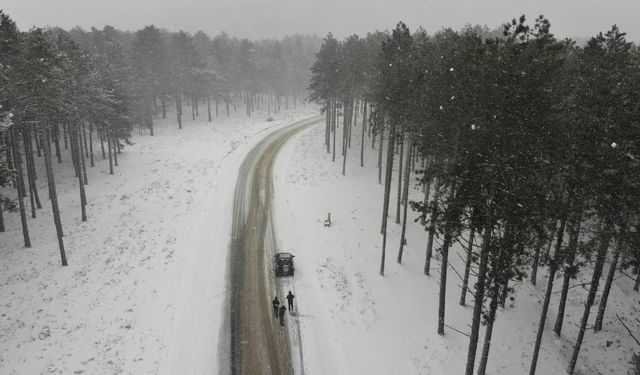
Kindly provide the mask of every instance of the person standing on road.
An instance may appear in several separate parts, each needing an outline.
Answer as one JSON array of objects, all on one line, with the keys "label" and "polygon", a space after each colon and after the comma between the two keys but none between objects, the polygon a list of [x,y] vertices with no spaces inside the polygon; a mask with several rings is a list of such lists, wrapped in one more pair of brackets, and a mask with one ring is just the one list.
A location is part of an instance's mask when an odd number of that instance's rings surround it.
[{"label": "person standing on road", "polygon": [[293,301],[295,297],[294,296],[291,291],[289,291],[286,297],[286,298],[288,302],[288,306],[290,313],[293,311]]},{"label": "person standing on road", "polygon": [[279,313],[280,325],[283,326],[284,326],[284,318],[286,310],[286,307],[282,304],[279,309]]},{"label": "person standing on road", "polygon": [[278,318],[278,312],[280,303],[277,297],[277,295],[272,302],[273,308],[274,317],[277,318]]}]

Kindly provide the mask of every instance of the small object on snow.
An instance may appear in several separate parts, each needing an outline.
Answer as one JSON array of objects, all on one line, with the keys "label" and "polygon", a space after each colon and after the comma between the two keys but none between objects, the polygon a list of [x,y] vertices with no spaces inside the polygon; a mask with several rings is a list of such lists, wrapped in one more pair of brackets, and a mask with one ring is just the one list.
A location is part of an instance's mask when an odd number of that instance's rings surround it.
[{"label": "small object on snow", "polygon": [[276,318],[278,318],[279,307],[280,303],[277,297],[277,295],[272,302],[273,310],[275,319]]},{"label": "small object on snow", "polygon": [[293,292],[289,291],[286,297],[288,304],[288,308],[290,312],[291,314],[293,310],[293,301],[295,297],[292,293]]},{"label": "small object on snow", "polygon": [[329,211],[327,218],[324,222],[324,227],[331,227],[331,215]]},{"label": "small object on snow", "polygon": [[284,324],[284,320],[286,309],[286,307],[282,304],[279,309],[279,315],[280,325],[282,326],[286,325]]}]

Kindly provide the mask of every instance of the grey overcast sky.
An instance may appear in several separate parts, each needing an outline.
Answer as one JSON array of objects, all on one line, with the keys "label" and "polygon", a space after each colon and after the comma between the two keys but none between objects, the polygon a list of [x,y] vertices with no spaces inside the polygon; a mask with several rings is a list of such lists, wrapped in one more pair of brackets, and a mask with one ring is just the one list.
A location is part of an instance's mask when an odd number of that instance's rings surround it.
[{"label": "grey overcast sky", "polygon": [[362,35],[368,31],[390,29],[401,19],[413,30],[422,25],[430,34],[446,26],[458,29],[467,23],[485,25],[493,28],[524,13],[531,20],[541,13],[551,20],[553,32],[560,37],[588,37],[607,30],[615,23],[627,34],[629,40],[640,41],[640,0],[416,0],[127,0],[1,0],[0,8],[12,17],[23,31],[33,26],[60,26],[67,29],[76,26],[101,28],[107,24],[121,29],[136,30],[150,23],[170,30],[204,31],[211,35],[224,31],[236,36],[254,39],[275,38],[294,33],[325,35],[329,31],[340,37],[355,33]]}]

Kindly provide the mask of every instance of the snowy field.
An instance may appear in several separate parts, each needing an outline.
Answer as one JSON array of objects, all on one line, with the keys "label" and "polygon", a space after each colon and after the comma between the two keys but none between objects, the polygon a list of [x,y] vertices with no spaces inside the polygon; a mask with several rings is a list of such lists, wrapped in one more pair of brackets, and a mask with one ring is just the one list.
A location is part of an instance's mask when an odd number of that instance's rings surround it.
[{"label": "snowy field", "polygon": [[[431,276],[423,276],[423,269],[427,232],[413,220],[418,214],[410,213],[403,265],[396,262],[401,226],[395,224],[395,194],[397,190],[397,166],[393,178],[385,278],[378,276],[382,238],[379,231],[382,209],[383,186],[377,183],[377,151],[371,150],[370,139],[365,147],[365,168],[360,167],[359,126],[354,129],[353,147],[349,150],[346,177],[341,176],[342,158],[338,154],[335,164],[325,150],[323,124],[299,135],[283,149],[278,161],[276,179],[276,220],[282,249],[296,254],[297,268],[294,283],[300,323],[306,375],[327,374],[404,374],[449,375],[464,374],[469,338],[460,332],[470,332],[472,306],[459,307],[461,279],[455,274],[464,271],[461,246],[455,245],[450,254],[451,267],[448,271],[445,337],[436,334],[440,262],[433,261]],[[514,286],[516,300],[498,313],[487,370],[488,374],[528,374],[546,282],[546,268],[539,272],[538,287],[533,287],[528,280]],[[587,332],[575,373],[584,375],[607,374],[629,375],[631,355],[635,344],[614,316],[616,312],[637,331],[640,327],[640,295],[632,290],[632,280],[618,274],[612,289],[602,333]],[[589,286],[577,286],[590,280],[591,274],[585,274],[572,282],[562,338],[557,338],[552,331],[561,281],[556,282],[538,363],[538,374],[565,374]],[[422,200],[423,192],[413,188],[409,199]],[[332,227],[326,229],[322,222],[331,211]],[[482,329],[476,361],[480,358],[483,335]],[[467,305],[473,304],[473,296],[467,295]],[[599,294],[590,324],[595,318]]]},{"label": "snowy field", "polygon": [[[95,169],[88,166],[88,222],[81,223],[78,188],[70,164],[57,165],[56,174],[69,267],[61,267],[49,201],[46,197],[45,178],[39,180],[43,207],[37,218],[28,220],[33,248],[23,248],[19,213],[5,214],[7,232],[0,235],[0,374],[213,374],[217,372],[218,335],[225,292],[225,271],[232,199],[238,167],[248,150],[268,133],[294,120],[318,114],[316,107],[308,106],[273,116],[276,121],[266,122],[267,114],[258,112],[248,119],[241,108],[229,118],[222,116],[207,124],[205,114],[194,122],[186,118],[182,131],[178,129],[172,113],[156,124],[155,137],[134,135],[133,146],[125,147],[113,176],[108,175],[108,162],[97,156]],[[15,194],[8,187],[2,194]]]}]

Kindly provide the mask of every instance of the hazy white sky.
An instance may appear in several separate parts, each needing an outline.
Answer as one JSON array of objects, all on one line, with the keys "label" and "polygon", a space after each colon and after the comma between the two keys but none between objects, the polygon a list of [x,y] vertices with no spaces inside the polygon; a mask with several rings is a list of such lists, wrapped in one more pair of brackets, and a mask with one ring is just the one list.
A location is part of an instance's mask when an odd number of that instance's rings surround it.
[{"label": "hazy white sky", "polygon": [[449,26],[457,29],[467,23],[487,25],[493,28],[521,14],[526,14],[530,20],[542,13],[550,19],[554,33],[559,36],[587,37],[609,29],[614,22],[627,34],[629,40],[640,41],[640,0],[418,0],[1,0],[0,8],[11,16],[23,31],[34,26],[58,26],[69,28],[78,25],[84,28],[95,26],[99,28],[108,24],[121,29],[137,30],[145,25],[152,24],[172,30],[181,29],[192,32],[202,30],[211,35],[224,31],[237,36],[254,38],[280,37],[286,34],[300,33],[324,35],[330,31],[341,37],[354,33],[361,34],[378,29],[391,29],[399,20],[403,20],[413,30],[421,25],[430,33]]}]

